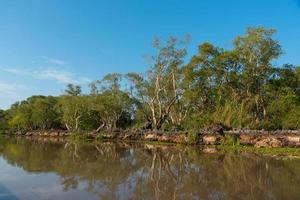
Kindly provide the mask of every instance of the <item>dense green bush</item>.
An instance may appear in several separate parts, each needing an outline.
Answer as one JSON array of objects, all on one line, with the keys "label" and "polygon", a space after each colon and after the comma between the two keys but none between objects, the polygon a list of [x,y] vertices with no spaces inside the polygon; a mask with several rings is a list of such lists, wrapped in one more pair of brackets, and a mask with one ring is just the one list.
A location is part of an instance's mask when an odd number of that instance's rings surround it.
[{"label": "dense green bush", "polygon": [[240,146],[240,142],[239,137],[238,135],[226,135],[224,136],[226,137],[222,138],[221,143],[221,145],[225,146],[229,146],[238,147]]},{"label": "dense green bush", "polygon": [[7,119],[6,120],[7,115],[6,117],[6,112],[2,110],[0,110],[0,133],[4,133],[4,130],[5,132],[8,128]]},{"label": "dense green bush", "polygon": [[199,139],[200,139],[199,136],[198,131],[194,130],[190,130],[188,133],[187,138],[189,143],[194,144],[196,144],[200,142]]}]

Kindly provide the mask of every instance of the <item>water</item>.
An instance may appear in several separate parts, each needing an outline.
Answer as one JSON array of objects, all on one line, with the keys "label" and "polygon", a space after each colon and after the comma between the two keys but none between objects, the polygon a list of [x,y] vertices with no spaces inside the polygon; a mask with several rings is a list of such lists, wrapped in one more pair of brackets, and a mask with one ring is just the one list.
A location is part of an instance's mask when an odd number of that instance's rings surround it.
[{"label": "water", "polygon": [[116,143],[105,142],[101,143],[71,143],[30,140],[21,138],[17,139],[1,139],[0,144],[0,198],[9,200],[22,199],[34,200],[39,199],[129,199],[253,199],[300,199],[300,160],[282,160],[251,154],[239,154],[229,153],[225,154],[215,153],[210,154],[204,153],[199,146],[195,147],[163,145]]}]

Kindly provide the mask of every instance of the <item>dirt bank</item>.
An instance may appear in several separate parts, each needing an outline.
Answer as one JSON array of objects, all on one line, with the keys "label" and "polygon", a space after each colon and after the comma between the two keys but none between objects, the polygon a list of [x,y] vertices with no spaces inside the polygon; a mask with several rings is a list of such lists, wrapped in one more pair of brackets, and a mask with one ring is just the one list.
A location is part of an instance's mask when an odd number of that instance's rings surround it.
[{"label": "dirt bank", "polygon": [[[300,147],[300,130],[281,130],[275,131],[253,130],[229,130],[225,131],[221,128],[214,130],[205,130],[193,133],[185,131],[181,132],[147,131],[125,131],[121,130],[105,131],[98,133],[77,133],[76,136],[92,139],[103,139],[122,140],[126,141],[135,140],[147,141],[168,142],[172,143],[191,144],[218,145],[230,142],[241,145],[248,145],[256,147]],[[40,137],[63,138],[73,135],[65,130],[53,130],[51,131],[38,131],[16,134],[28,137]]]}]

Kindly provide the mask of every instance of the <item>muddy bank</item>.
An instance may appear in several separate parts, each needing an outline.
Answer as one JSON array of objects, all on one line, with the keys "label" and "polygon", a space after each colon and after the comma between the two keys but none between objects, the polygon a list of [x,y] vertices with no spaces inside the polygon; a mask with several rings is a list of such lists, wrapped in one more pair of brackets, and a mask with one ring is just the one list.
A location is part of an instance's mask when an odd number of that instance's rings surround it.
[{"label": "muddy bank", "polygon": [[[275,131],[253,130],[228,130],[218,129],[216,130],[206,130],[192,133],[187,131],[181,132],[146,131],[126,131],[120,130],[108,131],[104,131],[100,133],[77,133],[76,136],[92,139],[102,139],[121,140],[128,141],[133,140],[164,142],[186,144],[195,144],[212,145],[229,144],[248,145],[256,147],[300,147],[300,130],[281,130]],[[16,133],[20,136],[31,137],[42,137],[53,138],[55,141],[58,138],[65,138],[72,135],[71,133],[61,130],[51,131],[39,131],[23,133]]]},{"label": "muddy bank", "polygon": [[240,144],[243,145],[252,145],[256,147],[300,147],[300,130],[278,130],[274,131],[256,130],[231,130],[229,131],[225,131],[225,134],[229,135],[238,136]]}]

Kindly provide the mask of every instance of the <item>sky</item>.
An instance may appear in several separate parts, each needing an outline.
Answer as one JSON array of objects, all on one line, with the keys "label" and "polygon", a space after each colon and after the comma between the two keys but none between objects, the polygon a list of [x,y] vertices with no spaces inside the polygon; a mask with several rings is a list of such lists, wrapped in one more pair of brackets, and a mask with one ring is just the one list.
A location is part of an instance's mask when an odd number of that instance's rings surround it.
[{"label": "sky", "polygon": [[90,81],[98,79],[108,73],[144,72],[148,66],[145,57],[153,52],[151,42],[154,37],[166,38],[170,36],[182,37],[187,34],[192,35],[188,48],[188,58],[197,52],[197,46],[201,43],[207,41],[229,50],[233,39],[238,35],[244,34],[246,28],[252,26],[263,26],[267,28],[273,28],[277,30],[275,37],[281,44],[285,53],[275,64],[280,65],[288,63],[300,66],[300,0],[182,0],[43,0],[0,0],[0,109],[7,109],[13,103],[33,95],[61,95],[67,83],[81,84],[86,92]]}]

